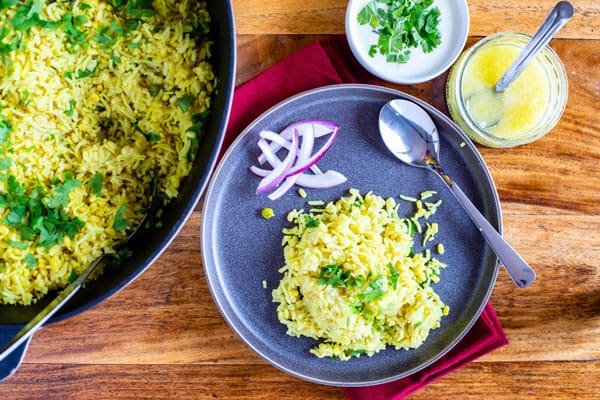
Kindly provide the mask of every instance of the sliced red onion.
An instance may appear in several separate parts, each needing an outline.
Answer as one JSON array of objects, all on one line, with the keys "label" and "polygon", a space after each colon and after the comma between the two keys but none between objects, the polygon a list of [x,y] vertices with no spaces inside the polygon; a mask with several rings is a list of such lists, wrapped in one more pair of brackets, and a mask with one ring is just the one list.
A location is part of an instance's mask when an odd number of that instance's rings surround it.
[{"label": "sliced red onion", "polygon": [[301,173],[305,171],[318,162],[326,153],[332,145],[335,140],[337,136],[337,130],[335,130],[329,137],[326,143],[312,156],[308,159],[296,164],[288,173],[290,176]]},{"label": "sliced red onion", "polygon": [[[314,137],[313,130],[311,129],[305,131],[302,136],[302,140],[298,154],[296,165],[303,165],[310,161],[310,157],[314,143]],[[300,174],[290,174],[288,170],[288,175],[283,183],[274,191],[268,195],[269,199],[276,200],[288,191],[295,184]],[[299,135],[298,129],[293,128],[295,135]],[[274,136],[272,141],[279,141]],[[265,138],[273,136],[268,133]]]},{"label": "sliced red onion", "polygon": [[[317,120],[306,120],[302,121],[296,122],[288,126],[280,133],[280,137],[290,142],[293,131],[296,128],[302,137],[306,131],[310,130],[315,138],[321,137],[331,133],[337,132],[339,126],[329,121]],[[283,146],[276,142],[272,142],[270,146],[274,154]],[[261,154],[258,159],[260,165],[264,164],[267,160],[265,156]]]},{"label": "sliced red onion", "polygon": [[[271,190],[282,182],[286,177],[288,172],[293,165],[296,159],[299,138],[298,137],[297,131],[293,131],[291,147],[286,158],[265,177],[261,180],[255,194],[260,194]],[[259,146],[263,147],[259,140]]]},{"label": "sliced red onion", "polygon": [[[339,127],[328,121],[309,120],[297,122],[288,126],[280,134],[266,130],[259,133],[260,138],[258,142],[261,153],[259,160],[262,164],[267,161],[272,167],[272,171],[254,166],[249,167],[251,171],[262,178],[256,193],[260,194],[275,189],[268,197],[272,200],[278,199],[296,184],[309,188],[325,188],[334,186],[346,181],[346,177],[338,172],[331,170],[323,173],[316,164],[326,153],[330,149],[336,138]],[[330,136],[325,143],[315,154],[311,155],[316,137],[328,135]],[[282,162],[275,153],[282,148],[289,150],[286,157]],[[308,169],[312,170],[315,174],[304,174]]]},{"label": "sliced red onion", "polygon": [[[295,175],[297,177],[296,184],[303,187],[310,188],[329,188],[338,185],[347,181],[347,178],[342,174],[333,170],[329,170],[319,175],[306,174],[306,173]],[[253,173],[260,177],[266,177],[270,172],[270,170],[263,169],[255,166],[251,166],[250,169]]]}]

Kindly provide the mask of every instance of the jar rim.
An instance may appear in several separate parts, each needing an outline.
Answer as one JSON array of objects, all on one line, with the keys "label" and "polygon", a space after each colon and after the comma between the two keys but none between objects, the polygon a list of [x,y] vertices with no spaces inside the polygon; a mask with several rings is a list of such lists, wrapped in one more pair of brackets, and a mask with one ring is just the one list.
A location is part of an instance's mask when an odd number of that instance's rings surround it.
[{"label": "jar rim", "polygon": [[530,40],[532,36],[522,33],[508,31],[493,34],[478,41],[465,50],[457,62],[453,67],[448,77],[447,88],[447,94],[448,106],[450,113],[455,120],[473,140],[495,147],[510,147],[531,142],[541,137],[547,133],[557,124],[565,109],[568,95],[568,82],[565,68],[559,57],[551,47],[547,45],[539,52],[535,58],[543,68],[551,91],[551,103],[546,107],[546,111],[540,119],[528,132],[529,134],[513,138],[500,137],[479,126],[472,118],[467,109],[462,86],[464,73],[472,57],[482,49],[498,45],[512,44],[522,49]]}]

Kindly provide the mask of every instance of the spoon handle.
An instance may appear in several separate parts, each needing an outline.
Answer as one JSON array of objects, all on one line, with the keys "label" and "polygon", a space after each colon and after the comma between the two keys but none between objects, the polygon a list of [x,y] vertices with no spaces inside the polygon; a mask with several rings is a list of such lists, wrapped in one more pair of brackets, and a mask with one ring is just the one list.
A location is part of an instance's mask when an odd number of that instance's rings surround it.
[{"label": "spoon handle", "polygon": [[568,22],[574,13],[574,7],[567,1],[559,1],[538,30],[532,37],[530,41],[524,48],[517,58],[510,66],[504,74],[495,85],[495,92],[504,92],[508,87],[522,72],[536,55],[552,38],[557,31]]},{"label": "spoon handle", "polygon": [[456,183],[455,183],[439,169],[433,169],[442,179],[451,190],[454,195],[480,231],[496,255],[500,260],[511,278],[518,287],[523,288],[527,287],[535,281],[536,276],[535,272],[498,232],[479,211],[459,187]]}]

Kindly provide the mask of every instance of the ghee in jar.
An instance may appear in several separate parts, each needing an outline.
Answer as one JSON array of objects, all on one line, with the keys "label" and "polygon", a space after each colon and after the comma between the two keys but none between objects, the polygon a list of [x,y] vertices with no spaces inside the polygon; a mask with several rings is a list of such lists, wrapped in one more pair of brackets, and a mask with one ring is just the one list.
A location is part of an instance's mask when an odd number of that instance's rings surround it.
[{"label": "ghee in jar", "polygon": [[530,142],[546,134],[558,121],[565,107],[567,96],[567,81],[564,67],[554,52],[548,47],[544,48],[508,88],[505,92],[499,93],[495,91],[494,86],[529,41],[530,36],[514,33],[502,33],[488,37],[477,43],[464,53],[450,72],[447,85],[447,96],[448,108],[453,119],[474,141],[493,147],[509,147]]}]

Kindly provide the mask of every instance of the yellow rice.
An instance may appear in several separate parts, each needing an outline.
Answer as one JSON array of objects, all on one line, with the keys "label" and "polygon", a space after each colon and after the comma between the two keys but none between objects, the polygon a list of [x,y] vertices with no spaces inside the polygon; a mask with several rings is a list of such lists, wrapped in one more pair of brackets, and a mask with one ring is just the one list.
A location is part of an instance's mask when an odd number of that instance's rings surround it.
[{"label": "yellow rice", "polygon": [[[49,248],[39,245],[39,238],[25,240],[19,230],[5,222],[11,210],[0,206],[0,303],[29,305],[53,289],[62,288],[101,254],[108,252],[138,225],[148,203],[148,194],[154,174],[158,177],[158,190],[167,201],[177,196],[182,179],[189,173],[196,144],[200,133],[198,117],[209,111],[216,78],[209,60],[211,44],[207,37],[194,38],[193,27],[206,27],[209,20],[205,2],[190,0],[122,0],[116,1],[91,0],[64,2],[34,0],[24,1],[0,11],[6,31],[1,43],[9,43],[20,35],[21,46],[3,57],[0,63],[0,120],[8,121],[12,127],[7,143],[0,145],[0,161],[10,159],[8,168],[0,171],[0,194],[7,195],[9,176],[14,176],[28,194],[36,186],[52,196],[58,186],[70,177],[81,183],[68,194],[67,215],[85,222],[76,234]],[[72,15],[85,39],[83,45],[73,45],[66,22],[55,29],[34,25],[27,32],[14,30],[11,25],[20,6],[39,7],[39,20],[64,22]],[[103,178],[101,193],[94,194],[91,179],[100,174]],[[130,6],[151,9],[150,13],[129,14],[123,10]],[[116,228],[119,210],[123,210],[128,229]],[[115,43],[108,45],[102,41],[102,32]],[[119,27],[131,28],[127,34],[119,34]]]},{"label": "yellow rice", "polygon": [[[277,311],[279,320],[287,326],[287,333],[292,336],[306,336],[321,341],[310,351],[319,357],[333,357],[345,360],[364,354],[371,356],[389,345],[397,349],[416,348],[422,344],[431,330],[439,327],[442,316],[448,314],[448,308],[434,291],[430,283],[439,281],[440,268],[446,266],[431,256],[429,248],[418,254],[413,251],[413,236],[415,229],[410,219],[398,217],[398,205],[392,198],[384,199],[372,193],[362,195],[352,188],[348,196],[307,213],[302,210],[293,210],[287,216],[293,227],[284,229],[283,241],[285,264],[280,270],[283,274],[280,284],[273,292],[273,300],[278,303]],[[433,215],[439,203],[424,212],[422,207],[416,211],[423,220]]]}]

